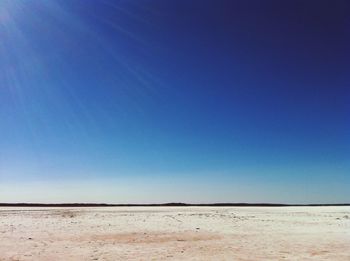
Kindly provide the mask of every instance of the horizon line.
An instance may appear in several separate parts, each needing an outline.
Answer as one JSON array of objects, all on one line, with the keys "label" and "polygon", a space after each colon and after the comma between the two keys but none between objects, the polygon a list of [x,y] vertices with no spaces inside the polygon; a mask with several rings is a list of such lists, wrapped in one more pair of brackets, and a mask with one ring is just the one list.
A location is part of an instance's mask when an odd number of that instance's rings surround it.
[{"label": "horizon line", "polygon": [[186,203],[178,202],[147,204],[148,203],[140,204],[119,204],[97,203],[26,203],[20,202],[22,203],[0,203],[0,207],[158,207],[156,206],[163,207],[174,207],[179,206],[188,207],[195,206],[204,207],[208,206],[219,207],[233,206],[238,207],[284,207],[303,206],[307,207],[308,206],[350,206],[350,203],[318,204],[294,204],[272,203],[203,203],[199,204],[193,203]]}]

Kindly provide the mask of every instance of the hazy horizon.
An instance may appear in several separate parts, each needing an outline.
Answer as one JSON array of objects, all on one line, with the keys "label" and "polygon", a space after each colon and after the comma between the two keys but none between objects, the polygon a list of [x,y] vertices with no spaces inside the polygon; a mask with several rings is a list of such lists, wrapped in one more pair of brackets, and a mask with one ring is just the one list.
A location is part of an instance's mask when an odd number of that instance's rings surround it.
[{"label": "hazy horizon", "polygon": [[137,1],[50,0],[16,1],[0,1],[0,202],[68,203],[73,202],[106,203],[161,203],[170,202],[203,203],[227,202],[270,203],[350,203],[350,186],[350,1],[329,1],[234,1],[230,0],[208,1],[143,0]]}]

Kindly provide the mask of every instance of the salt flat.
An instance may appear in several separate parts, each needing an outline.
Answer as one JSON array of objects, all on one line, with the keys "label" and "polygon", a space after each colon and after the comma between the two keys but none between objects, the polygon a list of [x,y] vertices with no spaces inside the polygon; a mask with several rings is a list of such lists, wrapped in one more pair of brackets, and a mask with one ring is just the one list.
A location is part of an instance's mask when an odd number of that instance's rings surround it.
[{"label": "salt flat", "polygon": [[0,209],[0,260],[166,260],[294,260],[350,260],[350,207],[111,207],[65,208],[5,207]]}]

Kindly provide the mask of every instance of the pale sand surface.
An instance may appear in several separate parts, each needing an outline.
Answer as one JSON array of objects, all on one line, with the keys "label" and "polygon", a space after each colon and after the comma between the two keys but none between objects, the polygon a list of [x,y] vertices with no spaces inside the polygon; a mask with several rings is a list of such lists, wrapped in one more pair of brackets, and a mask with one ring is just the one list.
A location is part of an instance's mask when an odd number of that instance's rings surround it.
[{"label": "pale sand surface", "polygon": [[8,207],[0,209],[0,260],[162,260],[166,259],[174,260],[350,260],[350,207],[120,207],[88,208],[21,208]]}]

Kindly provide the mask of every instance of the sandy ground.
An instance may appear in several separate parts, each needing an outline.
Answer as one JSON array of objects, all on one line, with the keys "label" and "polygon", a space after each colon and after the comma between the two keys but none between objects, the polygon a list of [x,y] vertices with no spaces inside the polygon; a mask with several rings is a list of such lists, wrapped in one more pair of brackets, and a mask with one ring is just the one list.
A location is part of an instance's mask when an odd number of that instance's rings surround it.
[{"label": "sandy ground", "polygon": [[119,207],[97,208],[8,208],[0,208],[0,260],[162,260],[166,259],[175,260],[350,260],[350,207],[218,207]]}]

